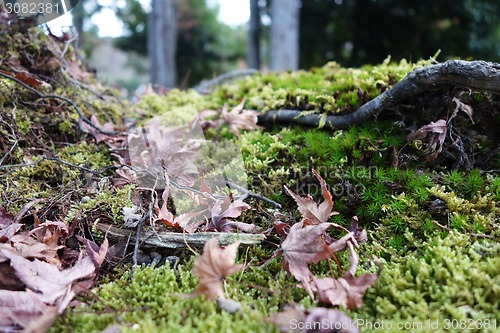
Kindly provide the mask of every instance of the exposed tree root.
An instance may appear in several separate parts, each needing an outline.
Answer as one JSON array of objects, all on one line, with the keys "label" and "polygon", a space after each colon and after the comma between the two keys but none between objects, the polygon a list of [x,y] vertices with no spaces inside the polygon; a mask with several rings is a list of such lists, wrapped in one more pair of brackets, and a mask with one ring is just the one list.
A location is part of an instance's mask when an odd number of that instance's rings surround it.
[{"label": "exposed tree root", "polygon": [[[450,60],[440,64],[432,65],[416,69],[391,88],[367,103],[351,114],[339,116],[328,115],[323,128],[332,129],[344,128],[348,126],[362,122],[384,110],[393,108],[403,101],[426,91],[432,91],[447,85],[455,86],[470,89],[500,93],[500,64],[483,61]],[[298,110],[270,110],[258,116],[259,124],[270,123],[294,123],[309,126],[319,126],[325,116],[321,114],[306,114]]]}]

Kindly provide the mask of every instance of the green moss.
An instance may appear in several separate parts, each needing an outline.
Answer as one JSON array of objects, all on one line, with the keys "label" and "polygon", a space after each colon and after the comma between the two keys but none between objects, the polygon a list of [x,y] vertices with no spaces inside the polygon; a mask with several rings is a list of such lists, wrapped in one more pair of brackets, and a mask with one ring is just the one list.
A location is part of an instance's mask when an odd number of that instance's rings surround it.
[{"label": "green moss", "polygon": [[[180,295],[190,293],[196,286],[196,278],[190,274],[191,262],[186,266],[181,266],[175,271],[165,266],[157,269],[149,268],[140,268],[135,271],[133,281],[129,281],[129,272],[113,282],[101,285],[93,290],[93,295],[98,295],[98,299],[88,298],[89,306],[76,308],[67,312],[64,319],[75,331],[88,332],[99,332],[111,324],[118,323],[124,331],[140,330],[142,332],[205,332],[209,331],[234,332],[278,332],[266,319],[271,311],[277,311],[287,301],[297,301],[304,296],[304,292],[291,287],[295,284],[282,273],[274,276],[256,267],[250,267],[241,273],[229,278],[226,287],[228,297],[242,304],[242,311],[232,315],[218,309],[215,302],[207,301],[201,297],[185,299]],[[51,332],[66,331],[65,323],[61,320],[51,330]]]},{"label": "green moss", "polygon": [[[123,207],[132,207],[133,204],[131,200],[132,192],[135,186],[131,185],[127,185],[121,188],[102,189],[93,193],[89,193],[85,200],[73,203],[65,218],[66,222],[71,222],[75,216],[94,217],[89,219],[96,222],[94,218],[100,218],[100,222],[111,222],[118,223],[123,221]],[[99,214],[99,212],[105,212],[105,214]]]},{"label": "green moss", "polygon": [[[141,97],[140,101],[135,105],[135,109],[139,112],[139,114],[147,119],[155,116],[164,114],[166,112],[173,111],[180,108],[193,107],[196,111],[200,111],[209,107],[210,103],[201,95],[192,90],[186,91],[182,91],[175,89],[162,96],[154,94],[145,95]],[[137,116],[137,114],[133,114],[132,116]]]},{"label": "green moss", "polygon": [[410,71],[418,67],[430,64],[430,61],[422,61],[412,64],[404,60],[397,64],[391,63],[389,57],[384,63],[376,66],[367,66],[360,68],[343,68],[334,62],[329,63],[322,67],[311,71],[300,71],[285,73],[278,73],[255,75],[231,84],[222,86],[214,91],[210,98],[215,104],[220,105],[224,103],[235,105],[244,98],[247,98],[247,107],[265,111],[272,109],[288,109],[315,110],[319,112],[336,113],[341,111],[352,110],[368,100],[378,95],[385,89],[400,80]]},{"label": "green moss", "polygon": [[[365,305],[354,314],[358,318],[373,322],[384,320],[398,322],[438,320],[441,328],[433,331],[444,332],[459,332],[464,331],[459,329],[443,330],[444,320],[491,320],[498,319],[497,312],[500,305],[500,268],[499,245],[494,242],[479,241],[469,245],[467,236],[454,232],[443,238],[435,236],[426,241],[417,243],[419,250],[400,257],[393,257],[391,261],[382,263],[385,267],[379,280],[374,287],[368,291],[365,297]],[[482,332],[495,332],[493,328]]]}]

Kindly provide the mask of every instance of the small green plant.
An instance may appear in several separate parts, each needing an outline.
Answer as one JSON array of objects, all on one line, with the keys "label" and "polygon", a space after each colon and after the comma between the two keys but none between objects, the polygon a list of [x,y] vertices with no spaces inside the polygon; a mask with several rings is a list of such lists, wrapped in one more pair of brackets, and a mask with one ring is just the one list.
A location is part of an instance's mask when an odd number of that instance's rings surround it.
[{"label": "small green plant", "polygon": [[465,229],[466,229],[467,225],[468,218],[467,216],[463,214],[459,214],[455,212],[454,213],[450,215],[450,227],[457,230],[461,231]]},{"label": "small green plant", "polygon": [[472,198],[478,191],[482,190],[484,185],[484,181],[481,175],[479,170],[473,168],[465,178],[464,189],[464,193],[468,198]]},{"label": "small green plant", "polygon": [[406,229],[407,225],[406,221],[401,217],[399,216],[395,216],[390,222],[389,226],[392,231],[396,233],[401,233]]}]

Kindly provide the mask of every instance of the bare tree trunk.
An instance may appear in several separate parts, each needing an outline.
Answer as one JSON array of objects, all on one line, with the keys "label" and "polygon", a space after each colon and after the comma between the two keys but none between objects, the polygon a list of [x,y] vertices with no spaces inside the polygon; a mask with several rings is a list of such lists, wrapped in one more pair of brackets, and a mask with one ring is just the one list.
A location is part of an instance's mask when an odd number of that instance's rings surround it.
[{"label": "bare tree trunk", "polygon": [[270,69],[275,70],[297,70],[299,63],[299,17],[301,2],[300,0],[272,0],[271,7],[272,22],[271,27],[271,42]]},{"label": "bare tree trunk", "polygon": [[148,52],[150,61],[151,75],[151,82],[166,87],[174,87],[176,84],[176,63],[175,59],[176,55],[177,30],[175,0],[152,0],[152,9],[148,19]]},{"label": "bare tree trunk", "polygon": [[249,68],[260,69],[260,11],[258,3],[258,0],[250,0],[250,18],[249,22],[248,45],[248,58],[247,60]]},{"label": "bare tree trunk", "polygon": [[[72,14],[73,26],[75,27],[77,34],[78,32],[78,37],[77,46],[79,46],[83,45],[83,26],[85,15],[85,11],[83,5],[83,1],[79,2],[81,3],[76,3],[76,1],[72,1],[71,3],[73,7]],[[72,4],[75,3],[74,5]]]}]

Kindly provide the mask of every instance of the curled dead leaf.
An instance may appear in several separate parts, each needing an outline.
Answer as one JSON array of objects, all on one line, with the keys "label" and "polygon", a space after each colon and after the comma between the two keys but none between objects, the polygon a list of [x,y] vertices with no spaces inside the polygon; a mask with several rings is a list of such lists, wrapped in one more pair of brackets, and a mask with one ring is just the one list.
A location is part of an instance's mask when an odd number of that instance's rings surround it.
[{"label": "curled dead leaf", "polygon": [[321,204],[317,204],[309,194],[305,197],[302,197],[296,194],[285,186],[286,190],[292,198],[296,201],[298,208],[301,213],[303,217],[303,221],[304,225],[317,225],[321,223],[327,222],[329,218],[333,215],[337,215],[339,212],[332,211],[334,203],[332,199],[331,193],[328,191],[326,183],[322,177],[313,169],[312,171],[315,176],[319,181],[321,185],[322,193],[325,200]]},{"label": "curled dead leaf", "polygon": [[204,246],[203,254],[197,257],[193,265],[192,274],[198,277],[199,280],[197,288],[189,295],[183,295],[186,297],[195,297],[203,295],[209,300],[216,300],[220,298],[225,299],[223,284],[224,278],[235,273],[245,265],[234,263],[236,258],[238,248],[240,243],[236,242],[225,247],[221,247],[217,238],[212,238]]},{"label": "curled dead leaf", "polygon": [[349,261],[350,265],[348,270],[343,277],[337,279],[333,278],[317,278],[313,277],[312,289],[317,293],[319,302],[328,303],[332,305],[340,305],[349,310],[358,308],[362,306],[362,299],[364,294],[367,289],[374,285],[378,278],[380,271],[377,273],[368,273],[355,278],[355,274],[359,261],[359,257],[355,251],[353,243],[349,241],[347,244],[349,251]]},{"label": "curled dead leaf", "polygon": [[261,128],[261,127],[257,125],[258,120],[257,113],[253,111],[243,109],[244,107],[245,100],[244,100],[229,112],[228,113],[227,106],[224,106],[221,112],[221,117],[223,121],[227,123],[231,132],[238,136],[240,135],[240,130],[253,130]]}]

